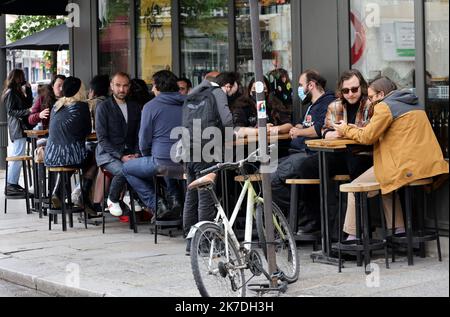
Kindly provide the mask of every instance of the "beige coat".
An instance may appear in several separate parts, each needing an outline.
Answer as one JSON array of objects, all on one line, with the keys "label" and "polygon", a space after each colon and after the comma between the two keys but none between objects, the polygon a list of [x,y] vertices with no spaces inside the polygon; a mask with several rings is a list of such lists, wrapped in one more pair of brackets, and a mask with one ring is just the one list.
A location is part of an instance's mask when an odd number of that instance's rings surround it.
[{"label": "beige coat", "polygon": [[[383,194],[388,194],[416,180],[433,177],[439,175],[449,173],[449,165],[444,159],[442,152],[425,111],[414,100],[414,96],[404,92],[397,92],[389,96],[382,102],[375,106],[374,115],[369,123],[365,128],[347,127],[344,132],[345,137],[352,139],[366,145],[374,145],[374,163],[376,179],[381,185]],[[404,102],[412,99],[412,103]]]}]

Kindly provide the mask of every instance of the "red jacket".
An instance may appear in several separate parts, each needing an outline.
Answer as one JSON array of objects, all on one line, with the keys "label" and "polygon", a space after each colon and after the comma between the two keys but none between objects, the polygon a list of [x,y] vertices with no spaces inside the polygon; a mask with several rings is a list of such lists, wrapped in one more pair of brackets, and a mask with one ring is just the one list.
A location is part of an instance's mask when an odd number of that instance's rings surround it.
[{"label": "red jacket", "polygon": [[39,97],[34,104],[32,108],[30,116],[28,118],[29,123],[35,127],[38,123],[42,122],[44,130],[48,130],[49,126],[49,119],[42,120],[39,116],[42,111],[44,110],[42,107],[42,103],[44,99],[44,97]]}]

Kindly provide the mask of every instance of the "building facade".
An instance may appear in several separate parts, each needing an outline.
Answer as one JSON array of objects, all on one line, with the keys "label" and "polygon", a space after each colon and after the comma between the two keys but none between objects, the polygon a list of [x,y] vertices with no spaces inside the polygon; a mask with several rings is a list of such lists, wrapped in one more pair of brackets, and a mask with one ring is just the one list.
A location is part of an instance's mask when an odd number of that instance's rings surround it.
[{"label": "building facade", "polygon": [[[311,68],[317,69],[328,79],[329,89],[334,89],[340,74],[351,68],[359,69],[368,80],[384,74],[398,83],[400,87],[413,90],[424,104],[445,156],[448,158],[449,66],[449,0],[260,0],[260,19],[264,73],[279,67],[286,69],[290,74],[294,91],[297,87],[297,77],[303,70]],[[117,71],[126,71],[134,77],[144,78],[148,84],[153,72],[168,68],[181,77],[189,77],[196,85],[205,73],[214,70],[235,70],[241,73],[246,83],[253,77],[254,67],[252,54],[248,0],[73,0],[80,7],[80,25],[71,29],[71,72],[87,83],[95,74],[112,74]],[[441,189],[436,202],[441,212],[441,227],[448,232],[448,184]],[[294,93],[295,120],[299,119],[304,109]]]}]

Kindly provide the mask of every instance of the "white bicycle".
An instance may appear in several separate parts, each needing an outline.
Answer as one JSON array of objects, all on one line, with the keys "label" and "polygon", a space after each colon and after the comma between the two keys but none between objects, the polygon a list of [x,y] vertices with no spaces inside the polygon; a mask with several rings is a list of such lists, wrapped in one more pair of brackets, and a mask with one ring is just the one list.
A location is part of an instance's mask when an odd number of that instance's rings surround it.
[{"label": "white bicycle", "polygon": [[[286,291],[286,284],[297,282],[299,275],[299,260],[294,236],[285,217],[277,205],[273,203],[274,242],[266,242],[264,224],[264,199],[255,191],[250,178],[245,172],[244,166],[251,159],[257,157],[258,150],[246,159],[236,163],[222,163],[205,170],[200,173],[203,177],[189,185],[189,190],[207,190],[211,194],[218,212],[214,222],[202,222],[193,226],[188,237],[191,241],[191,264],[195,282],[202,297],[245,297],[247,288],[257,292]],[[240,195],[230,220],[227,216],[217,197],[213,188],[217,172],[226,169],[238,169],[245,180]],[[257,276],[265,275],[268,280],[273,279],[263,266],[263,259],[260,252],[256,251],[254,246],[260,246],[265,256],[267,256],[267,244],[275,245],[278,272],[276,274],[278,278],[284,284],[277,289],[272,289],[267,286],[249,284],[250,280]],[[240,244],[233,229],[239,212],[243,204],[245,197],[247,197],[245,240]],[[255,218],[259,242],[252,242],[253,224]],[[245,276],[246,269],[253,275],[247,280]]]}]

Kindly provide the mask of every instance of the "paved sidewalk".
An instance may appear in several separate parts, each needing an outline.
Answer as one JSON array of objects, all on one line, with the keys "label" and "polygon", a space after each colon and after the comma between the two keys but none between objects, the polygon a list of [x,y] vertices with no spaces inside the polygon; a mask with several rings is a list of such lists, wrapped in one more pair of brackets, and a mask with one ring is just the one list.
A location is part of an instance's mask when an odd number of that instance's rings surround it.
[{"label": "paved sidewalk", "polygon": [[[139,234],[131,233],[126,225],[118,223],[108,224],[107,233],[103,235],[100,227],[89,226],[87,231],[82,224],[75,223],[75,228],[63,233],[60,225],[54,225],[53,231],[48,231],[48,219],[39,219],[38,214],[26,215],[24,201],[9,201],[8,215],[3,214],[3,193],[4,177],[2,172],[0,176],[0,206],[0,278],[54,296],[178,297],[197,297],[198,293],[191,273],[190,258],[184,255],[185,243],[181,237],[172,238],[160,236],[160,243],[156,246],[147,226],[141,226]],[[391,270],[386,270],[383,265],[383,259],[378,259],[374,262],[380,265],[380,286],[373,288],[367,287],[365,273],[352,262],[340,275],[335,267],[312,263],[309,257],[312,248],[303,247],[299,249],[301,257],[301,276],[299,282],[289,286],[287,297],[307,296],[449,296],[449,262],[447,256],[441,264],[436,258],[430,257],[426,259],[415,258],[417,264],[413,267],[408,267],[405,258],[400,257],[398,262],[391,265]],[[448,239],[444,239],[444,253],[448,255]]]}]

